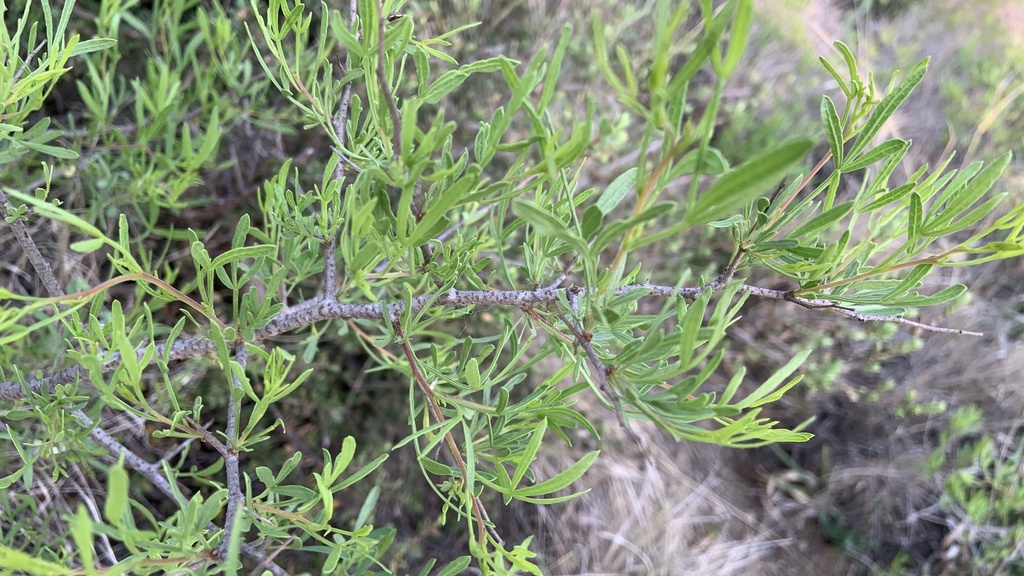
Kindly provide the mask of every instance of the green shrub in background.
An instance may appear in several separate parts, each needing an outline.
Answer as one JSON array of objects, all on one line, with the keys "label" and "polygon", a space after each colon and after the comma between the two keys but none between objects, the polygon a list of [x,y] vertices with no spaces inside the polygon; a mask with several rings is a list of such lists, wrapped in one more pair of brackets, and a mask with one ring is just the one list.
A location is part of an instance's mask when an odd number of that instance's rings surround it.
[{"label": "green shrub in background", "polygon": [[[572,406],[580,394],[595,394],[625,427],[648,421],[676,439],[740,447],[806,440],[807,433],[780,428],[759,411],[797,384],[806,349],[764,381],[747,387],[743,367],[722,368],[724,336],[750,296],[853,318],[965,334],[908,320],[916,308],[945,303],[965,292],[960,284],[927,295],[919,290],[934,267],[972,265],[1023,254],[1024,207],[1000,212],[1005,195],[989,193],[1011,157],[955,170],[921,168],[907,182],[890,182],[910,142],[874,138],[926,73],[927,60],[880,90],[862,76],[849,49],[836,43],[842,64],[821,60],[845,93],[840,107],[824,96],[820,114],[829,151],[802,174],[813,140],[774,143],[732,167],[710,143],[727,81],[742,57],[753,15],[750,1],[650,4],[655,30],[647,53],[629,54],[595,18],[592,31],[597,65],[625,108],[644,123],[636,160],[605,186],[582,188],[577,181],[600,119],[595,109],[572,125],[557,125],[552,114],[563,57],[581,33],[568,30],[526,63],[495,56],[460,65],[444,52],[457,29],[429,39],[416,34],[416,16],[399,1],[354,0],[349,11],[275,1],[232,11],[167,0],[144,10],[133,3],[27,4],[5,15],[1,149],[5,219],[47,295],[12,280],[0,293],[0,393],[4,439],[0,567],[32,574],[293,571],[391,573],[383,560],[396,532],[373,523],[380,490],[370,486],[361,502],[350,498],[390,454],[360,454],[356,438],[345,437],[309,477],[296,473],[302,454],[268,465],[245,457],[285,430],[278,415],[283,401],[311,378],[318,349],[356,341],[374,366],[408,382],[407,436],[390,451],[411,450],[425,482],[443,504],[443,515],[468,533],[467,553],[435,572],[432,560],[419,573],[457,574],[472,564],[485,574],[540,572],[529,542],[504,542],[487,510],[496,499],[551,505],[579,495],[571,488],[599,454],[595,450],[552,477],[539,477],[530,466],[550,442],[571,442],[573,429],[598,430]],[[674,285],[653,285],[639,255],[650,245],[709,228],[733,244],[714,278],[680,270]],[[508,90],[467,146],[457,146],[444,104],[471,76],[498,77]],[[81,469],[104,480],[103,504],[27,523],[43,514],[42,485]],[[270,169],[258,194],[259,212],[226,221],[230,197],[232,171],[266,169],[250,157],[262,147],[277,147],[284,161]],[[62,286],[35,238],[49,230],[74,236],[69,248],[96,266]],[[121,418],[144,424],[163,457],[151,462],[111,431]],[[218,374],[219,389],[196,395],[176,366],[204,357]],[[686,96],[701,69],[714,74],[710,100],[698,111]],[[756,267],[773,271],[788,287],[776,290],[742,282]],[[185,457],[197,443],[217,454],[201,468]],[[279,138],[298,132],[312,150],[286,151]],[[548,357],[563,368],[526,379]],[[864,182],[855,192],[841,188],[851,172]],[[707,386],[716,371],[728,374],[724,389]],[[678,40],[692,31],[699,40],[683,53]]]}]

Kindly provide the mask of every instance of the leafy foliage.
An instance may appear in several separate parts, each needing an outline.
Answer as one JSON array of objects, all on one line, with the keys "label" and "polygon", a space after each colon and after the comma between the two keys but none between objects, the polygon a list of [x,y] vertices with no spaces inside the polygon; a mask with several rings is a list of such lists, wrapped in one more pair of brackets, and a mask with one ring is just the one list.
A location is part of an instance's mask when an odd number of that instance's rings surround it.
[{"label": "leafy foliage", "polygon": [[[46,1],[27,5],[3,47],[4,128],[0,150],[8,174],[0,203],[49,294],[0,290],[0,398],[5,399],[3,436],[18,454],[1,482],[20,514],[38,506],[28,498],[41,467],[57,478],[81,461],[107,479],[102,518],[83,509],[60,519],[69,541],[20,541],[9,531],[0,542],[0,564],[27,573],[66,573],[74,570],[235,572],[258,565],[276,574],[287,572],[275,558],[309,558],[328,573],[388,573],[383,557],[396,534],[373,523],[379,490],[373,487],[363,503],[348,501],[346,489],[366,481],[390,454],[360,454],[356,438],[346,436],[310,478],[297,478],[298,452],[276,469],[244,458],[284,429],[274,409],[310,379],[312,355],[335,335],[356,340],[376,366],[409,382],[408,435],[390,450],[413,450],[425,481],[469,534],[468,552],[437,573],[457,574],[474,562],[484,574],[541,573],[529,542],[504,543],[485,510],[484,495],[548,505],[581,495],[573,486],[600,454],[595,450],[547,478],[532,466],[548,442],[571,442],[573,429],[599,432],[574,406],[580,394],[594,394],[628,427],[647,421],[678,439],[740,447],[807,440],[808,433],[781,428],[760,411],[798,384],[807,349],[752,388],[742,367],[733,368],[721,390],[709,385],[724,361],[724,338],[749,297],[773,299],[867,321],[886,321],[945,331],[905,319],[915,308],[942,304],[964,293],[963,285],[921,294],[926,276],[936,267],[970,265],[1023,253],[1024,211],[998,212],[1005,195],[989,193],[1011,157],[954,171],[921,169],[904,184],[889,186],[910,142],[874,142],[885,123],[922,80],[928,61],[891,81],[883,96],[860,72],[849,48],[836,43],[845,71],[822,59],[844,92],[843,114],[827,95],[820,106],[828,152],[811,171],[779,186],[803,164],[815,141],[805,138],[777,144],[732,167],[710,143],[727,81],[742,57],[752,24],[752,2],[698,3],[699,41],[682,66],[673,67],[673,50],[691,18],[689,3],[654,2],[655,28],[650,54],[630,54],[594,19],[596,63],[624,106],[645,121],[637,161],[603,188],[579,189],[579,170],[593,139],[596,110],[567,128],[553,122],[561,65],[572,37],[568,31],[526,63],[499,56],[460,65],[444,52],[452,33],[422,39],[400,1],[356,1],[351,13],[275,0],[235,14],[167,0],[148,12],[105,1],[88,26],[96,36],[82,42],[68,29],[71,1],[57,14]],[[166,219],[200,203],[190,192],[219,168],[244,165],[229,135],[257,137],[300,128],[328,160],[320,167],[289,156],[267,174],[258,196],[259,214],[240,216],[223,244],[210,240],[222,228],[177,230]],[[733,253],[711,281],[682,270],[674,287],[653,285],[637,257],[642,247],[706,226],[732,235]],[[24,226],[41,218],[73,232],[72,250],[105,261],[105,278],[65,294]],[[458,145],[443,104],[474,75],[500,76],[507,93],[467,146]],[[215,431],[204,395],[190,393],[173,367],[196,357],[211,360],[227,405]],[[130,415],[171,446],[159,463],[149,463],[105,431],[117,415]],[[76,66],[77,116],[40,112],[70,65]],[[744,284],[738,275],[755,266],[773,270],[792,287],[783,291]],[[704,67],[715,75],[712,99],[698,114],[687,92]],[[204,469],[186,467],[176,455],[196,441],[215,449],[219,457]],[[144,50],[151,58],[130,84],[117,79],[128,50]],[[145,478],[171,507],[148,506],[133,489],[128,470]],[[483,307],[492,312],[468,335],[450,327]],[[71,209],[61,193],[74,181],[84,188],[84,211]],[[41,359],[33,342],[63,342],[63,355]],[[117,542],[117,552],[101,560],[93,550],[96,539]],[[556,358],[561,369],[529,379],[545,358]],[[864,182],[854,193],[841,186],[851,172]],[[812,180],[831,158],[834,170],[811,189]],[[294,347],[273,338],[293,331],[303,336]],[[39,13],[47,36],[35,50]],[[339,521],[338,503],[358,513]]]}]

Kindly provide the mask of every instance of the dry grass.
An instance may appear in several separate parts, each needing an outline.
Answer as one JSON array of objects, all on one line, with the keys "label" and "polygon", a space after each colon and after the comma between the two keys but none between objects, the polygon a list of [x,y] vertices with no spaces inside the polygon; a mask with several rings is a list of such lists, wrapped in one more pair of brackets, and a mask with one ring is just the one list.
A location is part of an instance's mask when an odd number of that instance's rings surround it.
[{"label": "dry grass", "polygon": [[[639,447],[610,419],[602,441],[603,454],[578,487],[591,490],[583,497],[559,506],[518,509],[520,528],[535,531],[537,547],[548,561],[545,573],[568,575],[624,574],[635,575],[660,574],[734,575],[820,574],[825,566],[846,562],[841,556],[802,550],[797,537],[778,530],[776,520],[765,514],[765,490],[751,470],[743,470],[736,452],[712,446],[667,441],[662,433],[644,424],[634,426],[644,445]],[[552,452],[542,456],[536,468],[542,478],[566,467],[573,461],[574,451]],[[607,420],[607,410],[597,405],[583,408],[587,416]],[[794,571],[792,566],[801,566],[807,570]]]}]

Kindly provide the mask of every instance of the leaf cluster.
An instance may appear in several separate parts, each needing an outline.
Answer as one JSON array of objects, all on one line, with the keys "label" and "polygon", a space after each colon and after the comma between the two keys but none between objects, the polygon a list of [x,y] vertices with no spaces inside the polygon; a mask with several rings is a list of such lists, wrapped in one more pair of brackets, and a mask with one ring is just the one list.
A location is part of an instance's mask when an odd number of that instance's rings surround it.
[{"label": "leaf cluster", "polygon": [[[574,33],[568,28],[525,63],[498,56],[460,65],[446,51],[452,33],[422,39],[410,4],[359,0],[353,12],[276,0],[234,13],[167,0],[147,11],[106,1],[91,22],[96,37],[82,42],[68,30],[69,1],[54,24],[44,0],[46,50],[20,56],[21,38],[38,39],[27,8],[7,46],[4,157],[20,175],[36,174],[33,162],[45,162],[39,185],[20,186],[6,180],[1,201],[12,229],[41,218],[66,228],[76,239],[69,249],[105,261],[105,279],[66,294],[59,287],[44,298],[0,290],[0,398],[10,402],[1,434],[15,450],[0,489],[30,491],[38,481],[33,470],[46,461],[58,478],[80,460],[105,478],[107,493],[102,518],[81,509],[63,519],[69,545],[18,545],[10,537],[0,540],[0,562],[28,573],[193,571],[284,570],[273,558],[312,558],[329,573],[385,573],[395,530],[373,525],[382,491],[373,485],[362,502],[349,501],[350,487],[367,484],[392,451],[411,450],[425,482],[469,537],[468,552],[437,572],[455,575],[474,563],[483,574],[542,573],[531,542],[504,543],[484,504],[487,495],[534,504],[556,504],[585,493],[576,484],[600,454],[595,449],[549,477],[540,473],[536,458],[553,443],[573,444],[578,429],[599,438],[600,426],[577,406],[582,395],[594,395],[627,429],[648,423],[678,439],[738,447],[807,440],[803,424],[788,430],[762,412],[799,383],[808,348],[753,386],[742,366],[723,367],[727,333],[751,296],[838,312],[860,320],[901,321],[916,308],[944,303],[964,293],[961,285],[922,295],[925,277],[937,267],[968,265],[1022,254],[1023,209],[999,211],[1006,195],[989,193],[1011,157],[954,171],[920,169],[902,185],[889,184],[910,143],[875,138],[926,73],[926,60],[881,91],[862,76],[849,48],[837,43],[846,71],[822,60],[846,97],[842,115],[827,95],[820,106],[828,154],[803,175],[813,138],[778,143],[733,166],[711,144],[726,83],[743,56],[754,16],[751,0],[650,3],[656,29],[648,54],[630,54],[597,18],[591,27],[597,66],[624,107],[644,121],[637,161],[606,185],[581,187],[581,169],[602,119],[593,105],[571,126],[558,126],[559,77]],[[408,384],[407,435],[387,452],[360,454],[357,438],[344,437],[337,450],[323,450],[315,473],[298,479],[299,452],[279,464],[249,462],[246,456],[285,433],[276,408],[313,378],[316,351],[338,336],[354,340],[378,369]],[[161,227],[161,217],[195,204],[189,195],[204,177],[246,164],[227,135],[300,132],[321,148],[322,165],[289,157],[268,171],[256,196],[258,214],[184,231]],[[727,231],[734,248],[711,280],[681,269],[674,286],[655,286],[640,259],[643,248],[690,231]],[[504,84],[503,100],[477,128],[471,142],[459,142],[444,103],[474,75],[491,75]],[[83,72],[75,83],[84,117],[34,121],[32,116],[72,60]],[[131,416],[173,447],[152,464],[105,432],[116,415]],[[187,390],[177,364],[205,357],[225,398],[223,407]],[[69,209],[61,196],[81,170],[92,184],[87,215]],[[173,505],[167,514],[142,503],[129,474],[141,475]],[[783,291],[744,284],[741,275],[756,267],[774,270],[790,288]],[[697,114],[688,91],[702,69],[715,77],[710,102]],[[25,352],[39,333],[65,345],[43,365]],[[132,47],[147,53],[147,64],[129,83],[116,78]],[[212,465],[191,466],[185,455],[194,444],[215,452]],[[670,65],[682,37],[699,37],[681,68]],[[117,542],[116,557],[99,559],[92,544],[99,536]],[[835,170],[811,190],[812,178],[830,159]],[[134,284],[133,298],[113,297],[115,285]],[[863,182],[854,194],[840,186],[852,173]],[[177,241],[186,245],[172,267],[169,254]],[[301,345],[274,338],[299,331]],[[90,153],[84,166],[69,160]]]}]

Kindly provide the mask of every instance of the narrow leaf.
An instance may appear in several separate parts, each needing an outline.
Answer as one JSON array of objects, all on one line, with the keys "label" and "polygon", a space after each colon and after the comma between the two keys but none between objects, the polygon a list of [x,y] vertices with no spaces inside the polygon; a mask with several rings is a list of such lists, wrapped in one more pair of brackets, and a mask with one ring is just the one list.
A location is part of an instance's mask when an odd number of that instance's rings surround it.
[{"label": "narrow leaf", "polygon": [[946,288],[935,294],[930,296],[918,295],[914,295],[897,300],[894,304],[902,306],[925,307],[946,303],[962,295],[966,290],[966,286],[960,284],[956,284]]},{"label": "narrow leaf", "polygon": [[849,201],[832,208],[815,217],[787,236],[791,238],[799,238],[803,236],[813,234],[825,229],[846,216],[853,208],[855,201]]},{"label": "narrow leaf", "polygon": [[849,157],[855,159],[860,158],[861,154],[871,142],[888,119],[922,81],[927,70],[929,60],[926,58],[919,63],[902,82],[897,85],[876,107],[864,125],[849,153]]},{"label": "narrow leaf", "polygon": [[445,73],[435,80],[425,92],[423,96],[424,101],[431,104],[436,104],[445,96],[457,88],[468,78],[469,74],[462,70],[452,70]]},{"label": "narrow leaf", "polygon": [[277,251],[277,247],[272,245],[257,245],[255,246],[242,246],[238,248],[231,249],[217,256],[212,262],[212,267],[216,268],[230,263],[234,263],[246,259],[273,256]]},{"label": "narrow leaf", "polygon": [[824,127],[828,143],[833,156],[834,164],[837,170],[842,170],[843,158],[843,127],[833,102],[828,96],[823,96],[820,108],[821,120]]},{"label": "narrow leaf", "polygon": [[910,146],[910,142],[904,140],[895,139],[889,140],[870,150],[862,155],[854,161],[846,163],[840,170],[843,173],[847,173],[862,169],[895,154],[903,154]]},{"label": "narrow leaf", "polygon": [[685,215],[684,222],[689,226],[701,224],[720,219],[741,209],[749,202],[773,188],[790,170],[800,163],[812,147],[812,142],[808,140],[791,141],[758,155],[719,178],[695,203],[692,211]]},{"label": "narrow leaf", "polygon": [[781,387],[785,389],[790,387],[797,382],[792,381],[784,385],[784,380],[796,371],[804,363],[811,353],[812,349],[807,349],[800,352],[782,367],[779,369],[751,394],[735,405],[738,408],[744,409],[758,406],[764,403],[763,400],[770,395],[779,391]]},{"label": "narrow leaf", "polygon": [[122,456],[117,463],[108,470],[107,487],[107,494],[104,506],[104,516],[111,525],[118,527],[122,525],[124,513],[128,510],[128,475],[124,468]]},{"label": "narrow leaf", "polygon": [[573,482],[580,478],[594,462],[599,454],[599,451],[592,451],[565,470],[548,480],[532,486],[523,488],[515,491],[515,497],[527,496],[538,496],[555,492],[568,486]]},{"label": "narrow leaf", "polygon": [[519,484],[533,462],[539,449],[545,432],[547,428],[547,419],[543,418],[534,428],[527,445],[520,457],[514,473],[512,477],[511,488],[514,490]]},{"label": "narrow leaf", "polygon": [[751,0],[738,0],[736,7],[735,17],[730,33],[729,43],[722,66],[722,78],[727,77],[731,75],[745,51],[753,17],[753,9]]},{"label": "narrow leaf", "polygon": [[881,301],[886,302],[891,302],[901,297],[909,291],[918,287],[923,279],[932,268],[933,264],[923,264],[914,267],[910,274],[892,288],[886,294],[881,297]]},{"label": "narrow leaf", "polygon": [[920,194],[915,190],[910,197],[910,205],[908,231],[907,236],[909,242],[919,237],[923,216],[923,206]]},{"label": "narrow leaf", "polygon": [[871,212],[901,199],[909,193],[913,192],[916,186],[916,183],[908,183],[885,193],[881,196],[859,209],[857,213]]},{"label": "narrow leaf", "polygon": [[951,195],[942,211],[937,215],[929,218],[929,232],[934,231],[935,227],[947,225],[956,217],[978,201],[984,194],[988,192],[1002,174],[1012,158],[1011,152],[1006,152],[982,170],[961,190]]},{"label": "narrow leaf", "polygon": [[549,212],[540,208],[536,204],[517,199],[513,201],[513,206],[517,214],[524,220],[536,228],[538,232],[551,235],[562,240],[581,254],[587,254],[589,250],[585,242],[575,234],[573,229],[564,222]]},{"label": "narrow leaf", "polygon": [[601,195],[597,200],[596,205],[603,215],[607,215],[625,198],[635,185],[637,172],[637,168],[633,167],[623,173],[615,179]]}]

